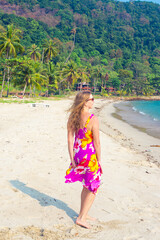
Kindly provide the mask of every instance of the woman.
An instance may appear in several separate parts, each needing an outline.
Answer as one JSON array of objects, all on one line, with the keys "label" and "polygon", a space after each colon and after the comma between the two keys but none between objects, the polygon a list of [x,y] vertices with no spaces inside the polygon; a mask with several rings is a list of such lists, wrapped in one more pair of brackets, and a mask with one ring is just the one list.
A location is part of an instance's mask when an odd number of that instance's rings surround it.
[{"label": "woman", "polygon": [[[68,149],[70,157],[71,163],[69,168],[66,172],[66,183],[70,183],[78,181],[82,182],[83,188],[81,195],[81,206],[79,215],[75,223],[86,228],[90,228],[90,225],[85,221],[89,218],[91,219],[87,214],[95,198],[95,195],[100,185],[102,169],[101,166],[101,155],[100,150],[99,129],[99,125],[97,117],[89,113],[89,110],[93,108],[94,99],[92,95],[88,90],[83,92],[79,92],[76,96],[73,104],[69,110],[71,112],[69,117],[67,126],[68,132]],[[75,140],[73,139],[75,135]]]}]

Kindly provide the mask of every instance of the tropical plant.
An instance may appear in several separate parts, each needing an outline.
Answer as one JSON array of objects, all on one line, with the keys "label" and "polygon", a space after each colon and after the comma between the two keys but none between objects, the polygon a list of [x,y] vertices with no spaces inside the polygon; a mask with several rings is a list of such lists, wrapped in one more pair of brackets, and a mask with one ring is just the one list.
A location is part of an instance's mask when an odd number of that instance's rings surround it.
[{"label": "tropical plant", "polygon": [[43,68],[41,73],[46,76],[48,84],[48,93],[50,94],[55,92],[58,88],[58,81],[57,79],[60,73],[58,68],[58,72],[57,70],[57,66],[51,62],[49,62],[45,64],[44,68]]},{"label": "tropical plant", "polygon": [[74,85],[77,81],[80,76],[78,72],[78,69],[77,64],[75,64],[72,60],[70,61],[66,64],[64,69],[62,71],[62,75],[68,84],[68,89],[73,87]]},{"label": "tropical plant", "polygon": [[99,82],[99,85],[103,87],[103,85],[105,78],[106,73],[104,69],[102,68],[104,67],[102,67],[98,65],[98,66],[93,67],[91,74],[91,78],[93,83],[94,94],[95,94],[98,82]]},{"label": "tropical plant", "polygon": [[24,96],[27,87],[29,86],[30,90],[30,97],[32,94],[32,90],[34,87],[39,90],[41,90],[42,86],[46,85],[46,86],[48,85],[48,81],[45,75],[44,75],[37,71],[40,70],[40,63],[35,63],[35,61],[26,57],[22,59],[16,59],[16,63],[14,69],[14,83],[15,87],[17,85],[23,86],[23,94]]},{"label": "tropical plant", "polygon": [[[14,28],[13,24],[7,26],[7,30],[6,31],[2,31],[0,35],[0,55],[1,57],[3,53],[5,55],[6,59],[8,59],[12,56],[16,57],[18,52],[22,53],[23,51],[24,53],[24,48],[20,43],[20,39],[22,35],[22,34],[21,30],[17,29]],[[8,79],[7,82],[8,87],[7,92],[7,97],[9,92],[10,76],[10,70],[8,66],[7,71],[8,69],[7,74]],[[4,79],[6,74],[6,69],[4,69]]]},{"label": "tropical plant", "polygon": [[44,51],[43,55],[44,53],[44,58],[46,61],[47,62],[51,60],[53,58],[51,57],[56,57],[59,52],[58,45],[57,47],[57,42],[53,41],[55,40],[50,39],[49,40],[45,40],[44,44],[43,45]]},{"label": "tropical plant", "polygon": [[78,69],[79,79],[81,83],[84,82],[88,83],[90,80],[89,76],[90,76],[89,72],[87,71],[87,67],[83,68],[80,68]]},{"label": "tropical plant", "polygon": [[41,56],[40,51],[40,49],[37,45],[33,44],[32,44],[31,48],[28,49],[28,56],[32,58],[31,59],[35,61],[40,60]]},{"label": "tropical plant", "polygon": [[73,38],[73,44],[71,48],[71,51],[68,56],[65,63],[67,63],[74,49],[75,45],[75,40],[76,32],[76,28],[73,28],[71,31],[71,35],[72,33],[74,37]]}]

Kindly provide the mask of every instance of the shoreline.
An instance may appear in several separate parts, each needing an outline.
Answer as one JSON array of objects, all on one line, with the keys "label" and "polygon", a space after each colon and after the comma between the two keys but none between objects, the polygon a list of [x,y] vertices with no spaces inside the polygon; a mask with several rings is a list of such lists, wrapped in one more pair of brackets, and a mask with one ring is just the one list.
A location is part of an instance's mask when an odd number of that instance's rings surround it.
[{"label": "shoreline", "polygon": [[[124,102],[115,103],[114,106],[116,110],[112,115],[113,116],[127,123],[137,129],[143,132],[144,132],[150,136],[151,136],[160,140],[160,118],[158,121],[154,121],[154,117],[149,115],[145,113],[140,114],[141,112],[139,114],[139,110],[133,111],[134,106],[133,108],[132,102],[130,105],[130,101],[122,101]],[[159,99],[154,101],[158,102],[157,101],[160,103]]]},{"label": "shoreline", "polygon": [[99,118],[101,127],[100,126],[100,130],[110,137],[114,139],[120,143],[121,145],[129,148],[137,153],[143,154],[149,162],[156,163],[157,166],[160,167],[160,154],[159,147],[151,147],[151,145],[160,145],[160,139],[152,136],[145,132],[145,129],[134,126],[133,126],[124,120],[122,119],[120,115],[118,115],[116,107],[114,105],[115,103],[119,103],[122,101],[114,101],[110,100],[110,102],[102,103],[99,104],[98,108],[95,112]]}]

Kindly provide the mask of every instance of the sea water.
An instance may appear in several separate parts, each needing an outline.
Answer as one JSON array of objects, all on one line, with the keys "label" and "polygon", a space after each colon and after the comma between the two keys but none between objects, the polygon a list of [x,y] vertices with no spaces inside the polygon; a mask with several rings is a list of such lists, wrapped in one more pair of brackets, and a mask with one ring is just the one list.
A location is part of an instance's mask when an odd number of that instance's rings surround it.
[{"label": "sea water", "polygon": [[135,111],[139,111],[138,112],[143,115],[147,115],[151,117],[154,121],[160,121],[160,101],[156,100],[158,101],[132,101],[131,103],[133,107],[131,108]]},{"label": "sea water", "polygon": [[160,102],[159,100],[149,101],[141,100],[137,100],[139,101],[128,101],[122,102],[115,104],[114,105],[117,110],[116,112],[121,118],[121,119],[125,121],[131,125],[138,128],[140,130],[145,132],[150,135],[155,137],[160,138]]}]

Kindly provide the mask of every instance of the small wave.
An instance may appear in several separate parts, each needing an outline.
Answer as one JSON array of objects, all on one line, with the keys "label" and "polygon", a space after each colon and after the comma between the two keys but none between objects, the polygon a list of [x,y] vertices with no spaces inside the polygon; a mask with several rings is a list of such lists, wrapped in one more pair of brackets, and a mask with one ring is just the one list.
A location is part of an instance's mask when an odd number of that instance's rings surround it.
[{"label": "small wave", "polygon": [[140,111],[139,112],[140,114],[145,115],[146,115],[144,112]]},{"label": "small wave", "polygon": [[158,121],[158,119],[156,118],[152,119],[155,121]]},{"label": "small wave", "polygon": [[136,111],[138,110],[134,107],[131,108],[135,111]]}]

